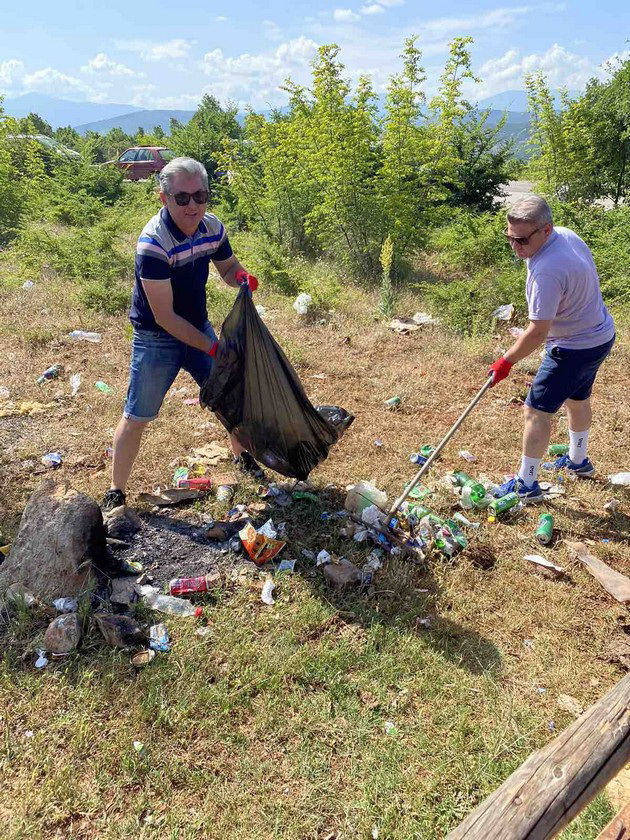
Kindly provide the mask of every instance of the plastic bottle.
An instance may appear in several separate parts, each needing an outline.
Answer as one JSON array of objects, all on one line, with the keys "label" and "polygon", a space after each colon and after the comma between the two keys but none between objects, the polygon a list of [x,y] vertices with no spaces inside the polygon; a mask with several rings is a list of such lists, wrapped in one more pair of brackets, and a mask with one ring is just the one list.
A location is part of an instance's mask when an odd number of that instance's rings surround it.
[{"label": "plastic bottle", "polygon": [[192,617],[201,614],[202,610],[196,607],[191,603],[181,598],[170,596],[172,595],[153,594],[146,597],[146,601],[149,607],[163,613],[183,617]]},{"label": "plastic bottle", "polygon": [[59,364],[55,364],[44,371],[36,380],[38,384],[42,384],[46,381],[48,381],[58,377],[63,371],[63,365]]},{"label": "plastic bottle", "polygon": [[93,343],[100,343],[101,339],[101,334],[94,332],[87,332],[80,330],[74,330],[68,334],[71,339],[78,340],[84,340]]},{"label": "plastic bottle", "polygon": [[487,494],[485,487],[478,481],[462,471],[454,472],[454,477],[458,485],[462,488],[461,497],[462,506],[466,509],[487,507],[491,501]]},{"label": "plastic bottle", "polygon": [[207,592],[213,585],[217,583],[217,575],[205,575],[191,578],[177,578],[170,581],[169,587],[171,596],[178,596],[197,593]]},{"label": "plastic bottle", "polygon": [[553,535],[553,518],[551,514],[546,513],[540,515],[535,535],[540,544],[545,545],[551,542]]},{"label": "plastic bottle", "polygon": [[509,493],[502,497],[491,501],[488,507],[488,521],[494,521],[497,516],[518,505],[520,501],[520,496],[516,493]]}]

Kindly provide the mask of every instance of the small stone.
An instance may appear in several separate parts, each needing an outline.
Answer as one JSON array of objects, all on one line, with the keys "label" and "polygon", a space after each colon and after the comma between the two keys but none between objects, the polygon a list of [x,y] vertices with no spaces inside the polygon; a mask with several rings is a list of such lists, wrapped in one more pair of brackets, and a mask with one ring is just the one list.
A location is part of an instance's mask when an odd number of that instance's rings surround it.
[{"label": "small stone", "polygon": [[105,513],[103,518],[107,531],[108,537],[123,541],[127,540],[138,532],[142,526],[142,521],[134,510],[126,505],[121,505]]},{"label": "small stone", "polygon": [[146,633],[140,627],[137,622],[125,616],[106,613],[95,613],[94,617],[101,632],[107,643],[112,646],[124,648],[129,646],[138,645],[146,645],[148,638]]},{"label": "small stone", "polygon": [[111,594],[110,599],[112,604],[127,607],[137,600],[136,579],[132,577],[125,577],[121,578],[114,578],[111,582]]},{"label": "small stone", "polygon": [[64,654],[74,650],[77,646],[81,637],[81,625],[79,617],[77,613],[69,613],[58,616],[50,623],[44,635],[44,645],[46,650],[51,653]]},{"label": "small stone", "polygon": [[362,580],[362,571],[345,558],[341,558],[339,563],[327,563],[324,567],[324,575],[328,584],[334,588],[341,589],[359,585]]}]

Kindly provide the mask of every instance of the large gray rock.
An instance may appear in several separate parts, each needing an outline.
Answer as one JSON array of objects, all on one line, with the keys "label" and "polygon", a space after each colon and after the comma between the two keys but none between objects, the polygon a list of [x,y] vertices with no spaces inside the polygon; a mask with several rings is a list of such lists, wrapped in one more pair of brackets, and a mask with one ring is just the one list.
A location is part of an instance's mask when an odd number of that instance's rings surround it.
[{"label": "large gray rock", "polygon": [[79,594],[93,588],[92,563],[103,569],[108,568],[106,533],[100,508],[93,499],[70,488],[68,483],[48,480],[30,498],[23,513],[18,533],[8,557],[0,567],[0,593],[13,583],[21,583],[38,599],[49,602],[54,598]]}]

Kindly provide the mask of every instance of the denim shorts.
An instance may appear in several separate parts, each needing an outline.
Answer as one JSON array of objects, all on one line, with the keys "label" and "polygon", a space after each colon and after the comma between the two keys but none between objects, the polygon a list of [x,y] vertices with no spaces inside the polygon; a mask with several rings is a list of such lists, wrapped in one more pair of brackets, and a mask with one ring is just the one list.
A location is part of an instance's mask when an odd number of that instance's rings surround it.
[{"label": "denim shorts", "polygon": [[[200,388],[212,369],[213,359],[206,353],[188,345],[161,330],[134,329],[133,335],[129,385],[124,410],[124,417],[140,421],[150,421],[156,419],[165,396],[181,369],[187,370]],[[207,323],[201,330],[206,335],[216,340],[216,335],[211,325]]]},{"label": "denim shorts", "polygon": [[526,406],[548,413],[555,413],[567,399],[578,400],[585,400],[590,397],[595,379],[600,366],[609,354],[615,341],[614,337],[608,342],[593,348],[583,349],[571,349],[554,346],[548,349],[533,381],[526,400]]}]

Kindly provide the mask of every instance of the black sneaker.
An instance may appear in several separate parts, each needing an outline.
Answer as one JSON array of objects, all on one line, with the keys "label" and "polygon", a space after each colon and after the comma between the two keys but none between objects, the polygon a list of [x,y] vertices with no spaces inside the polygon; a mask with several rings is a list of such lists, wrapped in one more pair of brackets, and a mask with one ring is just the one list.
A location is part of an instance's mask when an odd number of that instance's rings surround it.
[{"label": "black sneaker", "polygon": [[233,458],[234,465],[242,472],[260,481],[265,479],[264,471],[249,452],[244,451],[237,457]]},{"label": "black sneaker", "polygon": [[121,490],[115,489],[110,489],[105,494],[101,503],[101,510],[108,511],[126,504],[126,496]]}]

